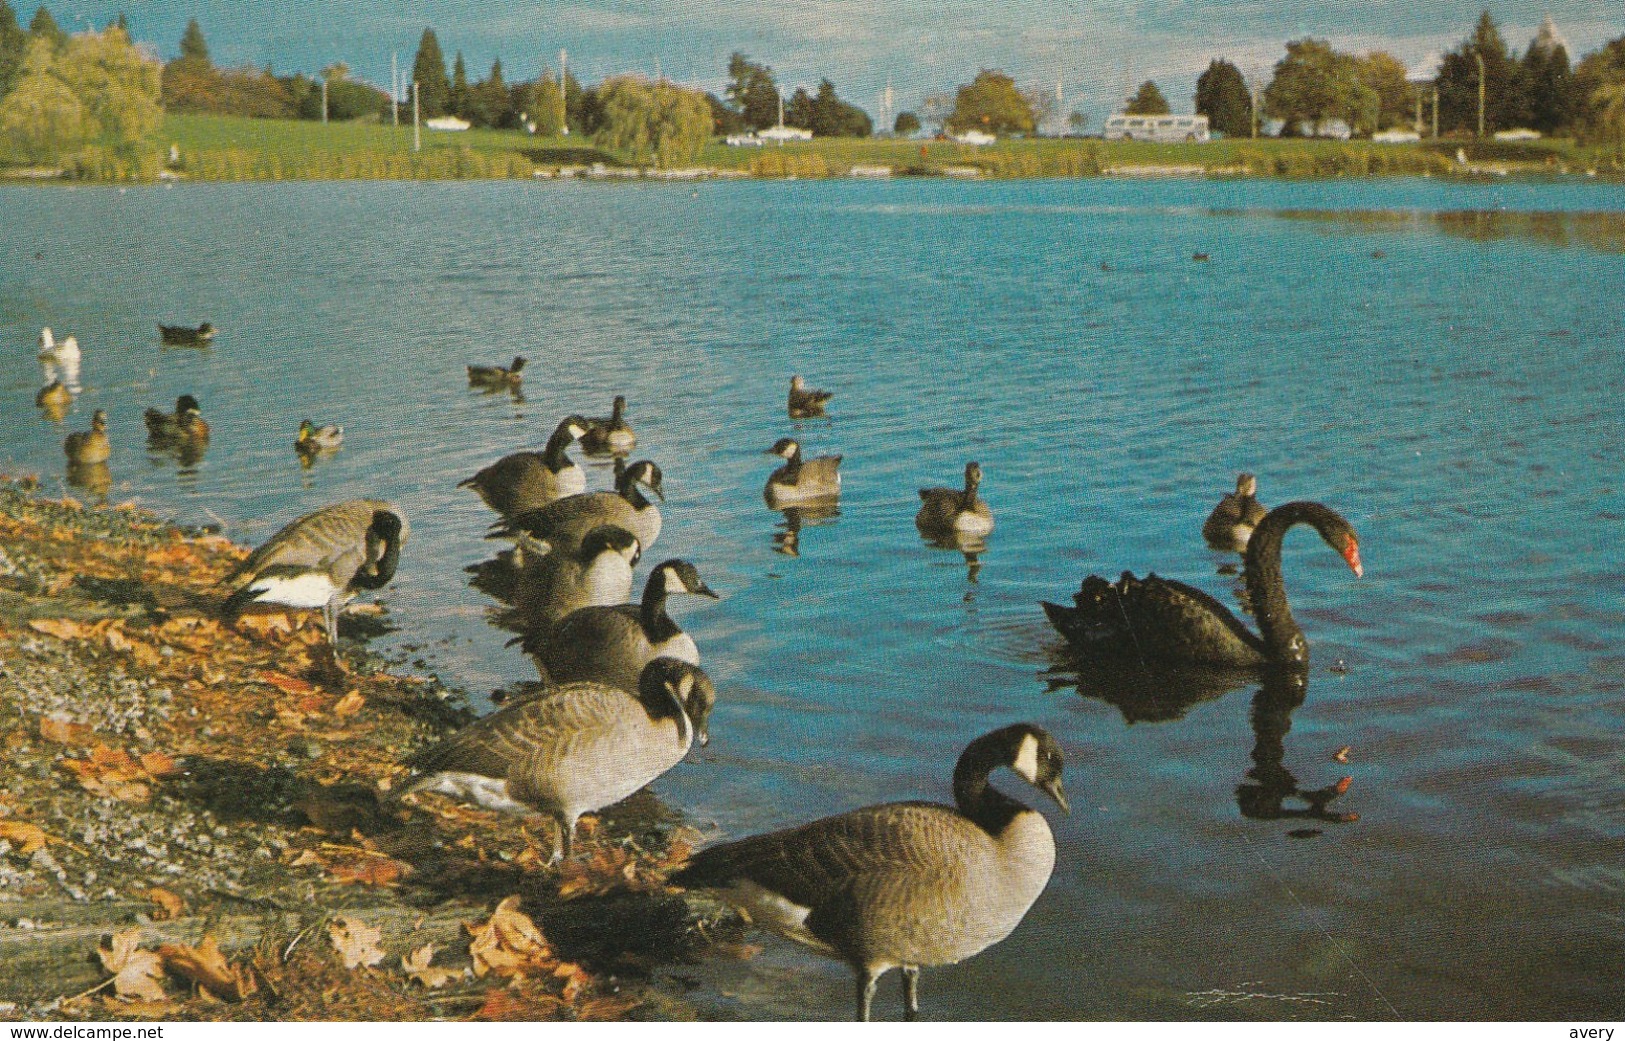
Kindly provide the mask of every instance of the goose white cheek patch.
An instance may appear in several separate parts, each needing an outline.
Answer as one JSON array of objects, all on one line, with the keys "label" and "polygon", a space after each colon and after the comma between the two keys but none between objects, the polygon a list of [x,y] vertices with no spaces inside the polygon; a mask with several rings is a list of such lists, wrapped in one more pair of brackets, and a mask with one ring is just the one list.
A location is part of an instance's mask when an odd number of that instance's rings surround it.
[{"label": "goose white cheek patch", "polygon": [[1038,745],[1037,739],[1030,734],[1024,737],[1012,766],[1013,770],[1030,783],[1037,784],[1038,761],[1037,763]]}]

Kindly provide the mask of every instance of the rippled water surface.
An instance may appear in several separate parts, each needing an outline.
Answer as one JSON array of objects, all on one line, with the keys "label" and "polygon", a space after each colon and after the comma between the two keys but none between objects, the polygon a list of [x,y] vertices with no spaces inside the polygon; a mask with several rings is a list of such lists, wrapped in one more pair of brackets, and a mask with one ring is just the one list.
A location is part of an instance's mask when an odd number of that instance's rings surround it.
[{"label": "rippled water surface", "polygon": [[[623,392],[645,454],[666,471],[666,529],[645,562],[688,556],[723,599],[673,603],[722,692],[709,750],[656,784],[663,800],[731,836],[883,799],[946,796],[953,759],[971,736],[1022,718],[1047,726],[1066,748],[1073,815],[1052,814],[1061,852],[1052,884],[1012,938],[971,961],[923,976],[929,1018],[1618,1018],[1625,960],[1625,501],[1623,192],[1592,185],[1400,183],[1126,183],[338,184],[0,191],[0,464],[62,479],[61,437],[105,407],[116,447],[110,495],[254,543],[300,512],[352,495],[391,498],[410,511],[413,537],[386,598],[397,631],[383,641],[475,695],[534,676],[462,571],[490,554],[489,512],[455,482],[503,453],[540,444],[567,410],[601,414]],[[1288,539],[1286,580],[1315,656],[1307,691],[1205,688],[1171,676],[1129,696],[1090,676],[1068,686],[1038,600],[1067,598],[1085,574],[1154,569],[1234,602],[1234,583],[1198,536],[1203,517],[1243,468],[1258,474],[1265,503],[1318,498],[1359,529],[1367,573],[1358,581],[1309,533]],[[772,940],[758,959],[681,968],[716,1014],[840,1018],[850,1010],[848,970]],[[846,459],[841,513],[797,532],[798,557],[780,553],[784,521],[761,503],[769,443],[787,434]],[[912,525],[918,486],[955,483],[974,457],[999,526],[977,561],[921,543]],[[45,324],[82,343],[84,392],[61,427],[36,413],[34,339]],[[197,394],[215,435],[195,468],[143,450],[142,408]],[[461,366],[528,355],[524,401],[469,392]],[[343,451],[303,471],[290,446],[302,417],[347,427]],[[829,421],[790,422],[782,405],[792,372],[836,392]],[[223,330],[211,351],[159,348],[154,324],[209,320]],[[1345,777],[1353,784],[1320,818],[1287,794]],[[895,982],[876,1008],[896,1014]]]}]

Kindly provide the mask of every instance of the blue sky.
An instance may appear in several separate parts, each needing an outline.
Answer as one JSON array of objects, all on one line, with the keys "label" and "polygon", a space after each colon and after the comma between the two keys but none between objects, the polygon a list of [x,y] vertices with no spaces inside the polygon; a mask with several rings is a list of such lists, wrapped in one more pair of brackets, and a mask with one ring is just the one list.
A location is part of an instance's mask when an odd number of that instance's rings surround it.
[{"label": "blue sky", "polygon": [[[482,76],[499,56],[509,79],[530,78],[567,48],[571,68],[589,82],[621,71],[659,72],[720,93],[728,55],[738,49],[773,67],[785,91],[829,77],[844,97],[876,114],[889,75],[895,87],[896,109],[914,107],[927,93],[950,92],[982,68],[1003,68],[1025,86],[1062,84],[1066,109],[1087,111],[1095,128],[1119,103],[1125,89],[1154,78],[1178,111],[1189,111],[1196,77],[1213,57],[1225,57],[1266,81],[1287,40],[1313,34],[1351,52],[1385,49],[1412,65],[1461,41],[1487,6],[1513,48],[1521,51],[1549,12],[1577,58],[1625,31],[1625,2],[1605,0],[1169,0],[667,0],[47,0],[46,5],[67,29],[106,22],[123,9],[137,40],[152,43],[165,59],[175,56],[187,18],[198,17],[217,65],[270,64],[279,72],[315,70],[343,60],[361,77],[387,88],[392,50],[408,68],[423,28],[434,27],[448,58],[461,49],[472,77]],[[31,0],[10,0],[25,24],[37,4]]]}]

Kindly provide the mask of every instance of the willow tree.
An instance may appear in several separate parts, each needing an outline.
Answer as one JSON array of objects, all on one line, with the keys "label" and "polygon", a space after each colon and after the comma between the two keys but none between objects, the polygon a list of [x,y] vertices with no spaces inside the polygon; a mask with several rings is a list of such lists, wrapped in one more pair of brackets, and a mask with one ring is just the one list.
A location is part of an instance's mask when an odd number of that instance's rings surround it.
[{"label": "willow tree", "polygon": [[678,86],[667,81],[652,82],[640,76],[624,75],[605,80],[596,90],[602,116],[593,140],[601,147],[623,153],[634,162],[665,168],[693,161],[710,136],[712,119],[709,105],[702,92]]}]

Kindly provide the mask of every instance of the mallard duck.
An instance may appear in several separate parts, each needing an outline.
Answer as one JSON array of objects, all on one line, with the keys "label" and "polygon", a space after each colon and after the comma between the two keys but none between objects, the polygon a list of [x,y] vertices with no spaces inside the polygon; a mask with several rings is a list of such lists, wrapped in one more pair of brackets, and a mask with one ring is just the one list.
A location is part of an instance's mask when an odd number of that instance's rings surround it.
[{"label": "mallard duck", "polygon": [[1237,476],[1235,493],[1224,495],[1205,522],[1202,531],[1205,539],[1212,547],[1240,552],[1244,550],[1254,529],[1267,513],[1266,508],[1256,499],[1257,481],[1252,474],[1242,473]]},{"label": "mallard duck", "polygon": [[64,450],[70,464],[81,465],[107,462],[111,454],[110,442],[106,433],[108,425],[105,411],[98,409],[93,413],[90,431],[69,433],[64,442]]},{"label": "mallard duck", "polygon": [[522,383],[521,371],[526,364],[526,358],[517,355],[509,367],[466,365],[468,380],[471,386],[493,389],[517,387]]},{"label": "mallard duck", "polygon": [[806,388],[802,376],[794,375],[791,381],[788,398],[788,415],[794,419],[823,416],[826,403],[833,397],[833,392]]},{"label": "mallard duck", "polygon": [[150,440],[160,442],[199,442],[208,440],[210,433],[209,424],[202,418],[200,407],[196,398],[188,393],[177,398],[174,414],[168,414],[150,407],[143,413]]},{"label": "mallard duck", "polygon": [[928,488],[919,490],[922,505],[916,516],[917,529],[928,538],[949,539],[957,537],[981,538],[993,531],[994,521],[990,506],[976,494],[983,474],[978,463],[973,461],[966,464],[964,490],[947,488]]},{"label": "mallard duck", "polygon": [[343,427],[333,424],[318,426],[309,419],[305,419],[301,421],[295,445],[296,451],[303,455],[313,455],[324,452],[337,450],[342,445],[344,438]]},{"label": "mallard duck", "polygon": [[196,327],[158,325],[162,342],[171,345],[208,346],[216,336],[216,329],[210,322],[205,321]]},{"label": "mallard duck", "polygon": [[634,431],[624,419],[626,400],[624,396],[618,395],[613,399],[612,415],[608,417],[593,417],[587,419],[588,428],[581,438],[582,450],[596,454],[614,454],[620,456],[628,455],[636,447],[637,439]]},{"label": "mallard duck", "polygon": [[771,509],[781,509],[788,506],[810,503],[826,503],[839,497],[841,486],[839,466],[843,457],[839,455],[804,459],[799,443],[790,438],[781,438],[766,452],[784,459],[786,463],[771,474],[764,489],[764,497]]},{"label": "mallard duck", "polygon": [[773,833],[746,838],[704,849],[669,879],[676,886],[715,889],[722,898],[744,910],[751,923],[843,960],[856,973],[856,1019],[867,1022],[878,978],[894,966],[903,972],[905,1019],[918,1014],[918,969],[961,962],[1009,936],[1048,884],[1057,853],[1051,829],[1041,814],[989,785],[989,774],[1002,766],[1051,797],[1064,812],[1069,811],[1062,784],[1063,754],[1054,737],[1038,726],[1017,723],[977,738],[961,754],[953,774],[954,806],[914,801],[870,806]]}]

